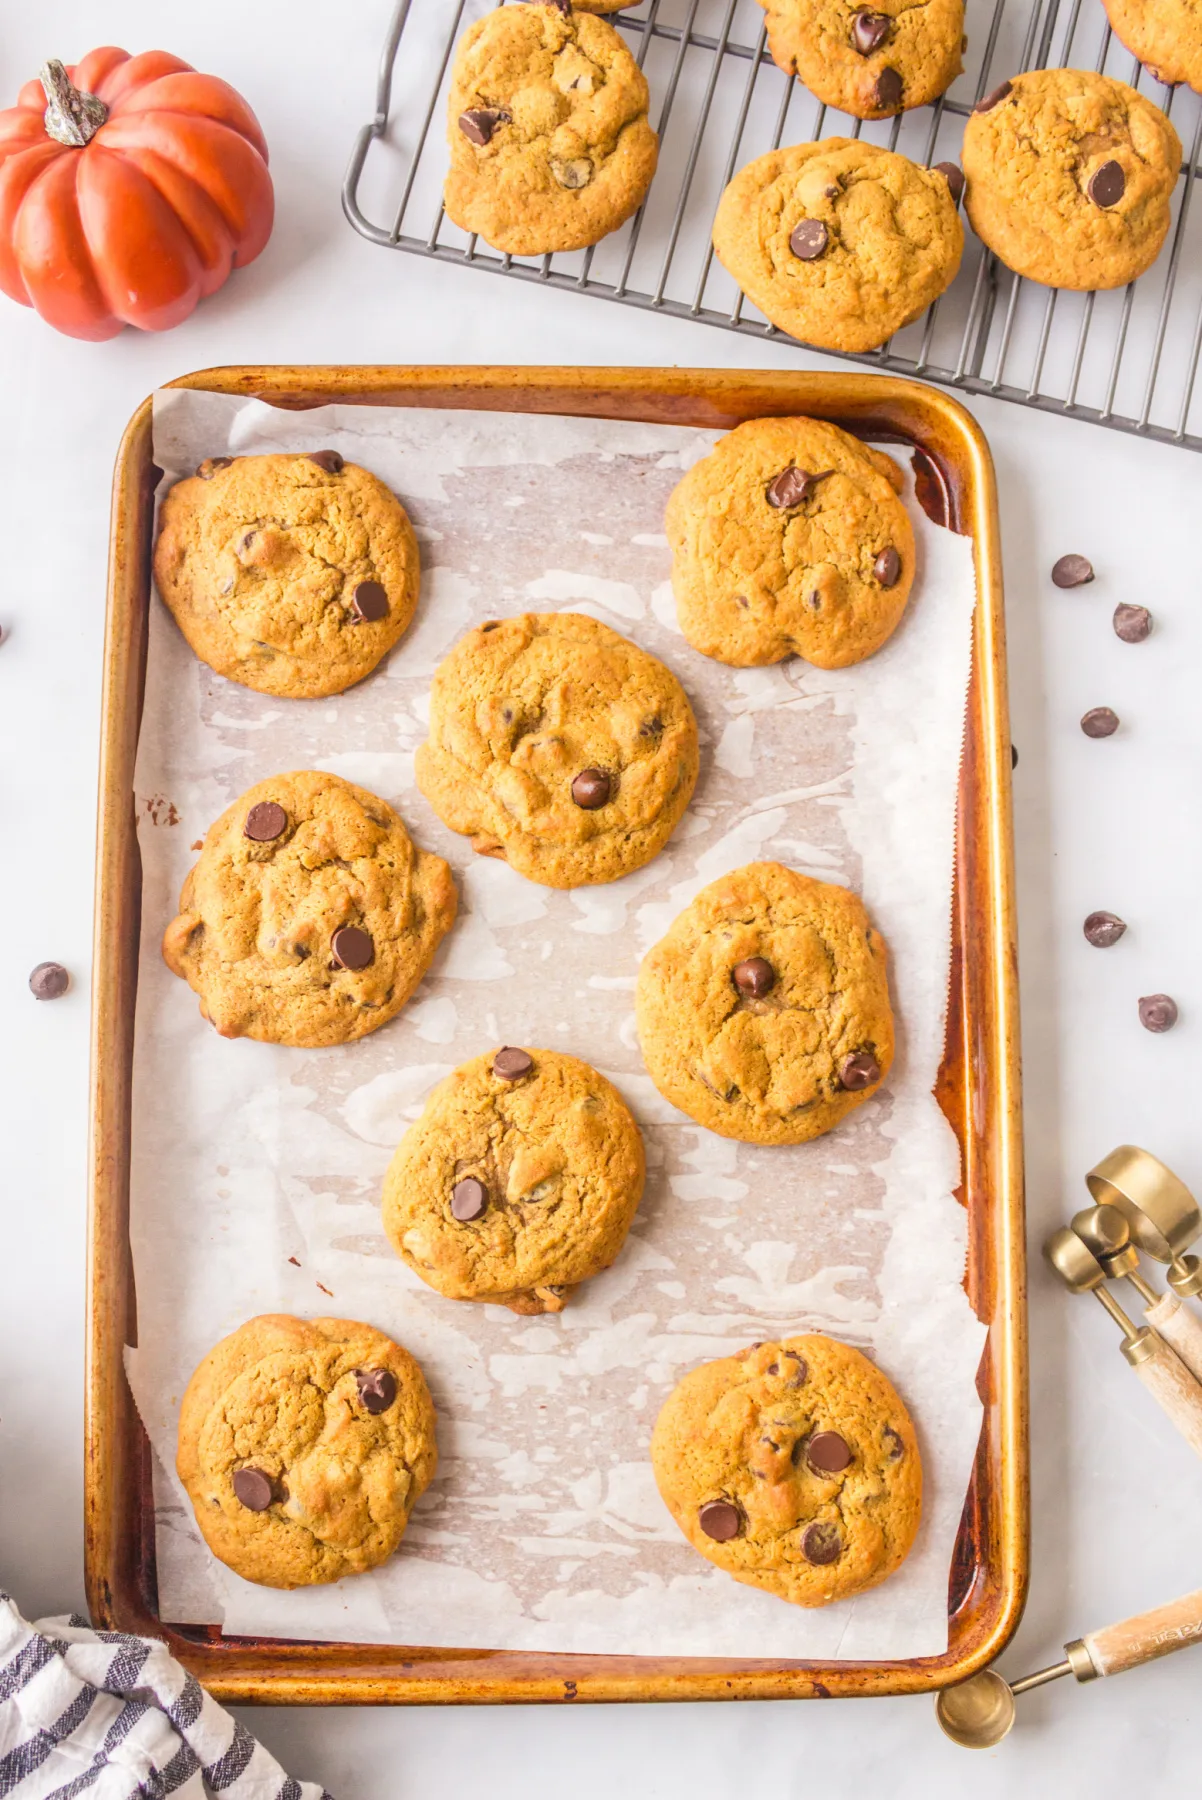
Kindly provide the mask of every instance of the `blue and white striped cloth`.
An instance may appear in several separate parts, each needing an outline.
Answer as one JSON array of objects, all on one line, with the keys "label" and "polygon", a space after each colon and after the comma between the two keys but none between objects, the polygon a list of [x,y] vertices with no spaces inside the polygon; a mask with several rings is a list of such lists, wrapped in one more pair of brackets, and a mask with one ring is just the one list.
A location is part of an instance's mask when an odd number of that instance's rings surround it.
[{"label": "blue and white striped cloth", "polygon": [[291,1779],[245,1728],[224,1711],[157,1641],[94,1630],[78,1616],[47,1619],[32,1627],[0,1590],[0,1796],[14,1800],[66,1800],[81,1794],[92,1800],[210,1800],[331,1800],[320,1786]]}]

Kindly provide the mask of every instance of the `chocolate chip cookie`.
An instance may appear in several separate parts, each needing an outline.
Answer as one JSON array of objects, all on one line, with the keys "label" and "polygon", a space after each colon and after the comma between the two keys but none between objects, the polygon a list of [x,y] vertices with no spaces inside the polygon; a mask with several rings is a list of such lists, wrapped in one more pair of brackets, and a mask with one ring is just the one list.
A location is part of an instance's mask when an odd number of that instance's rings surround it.
[{"label": "chocolate chip cookie", "polygon": [[968,216],[977,234],[1005,265],[1018,274],[1051,287],[1089,291],[1123,286],[1144,272],[1157,257],[1170,225],[1170,202],[1180,169],[1181,145],[1174,127],[1159,109],[1126,84],[1103,75],[1073,69],[1042,69],[1015,76],[981,100],[966,126],[962,152]]},{"label": "chocolate chip cookie", "polygon": [[449,828],[470,837],[475,851],[504,858],[525,877],[550,887],[567,888],[610,881],[641,867],[660,851],[688,805],[699,769],[696,721],[680,683],[662,663],[606,626],[578,613],[553,613],[486,622],[464,637],[436,672],[432,686],[429,739],[416,753],[416,777],[422,792]]},{"label": "chocolate chip cookie", "polygon": [[1187,84],[1196,91],[1202,92],[1202,0],[1102,0],[1115,34],[1156,80],[1166,85]]},{"label": "chocolate chip cookie", "polygon": [[703,1556],[738,1580],[804,1607],[822,1606],[872,1588],[899,1568],[913,1544],[921,1515],[922,1469],[913,1424],[893,1385],[863,1353],[824,1335],[808,1334],[760,1344],[695,1369],[677,1385],[658,1416],[651,1443],[652,1465],[660,1493],[684,1535]]},{"label": "chocolate chip cookie", "polygon": [[881,647],[900,622],[914,577],[915,551],[911,523],[899,495],[903,479],[897,463],[832,425],[802,417],[746,421],[725,437],[686,474],[669,499],[665,527],[673,555],[672,579],[681,630],[694,648],[723,662],[740,666],[768,664],[796,654],[821,668],[843,667],[868,657]]},{"label": "chocolate chip cookie", "polygon": [[713,242],[717,256],[755,306],[779,329],[816,347],[855,352],[876,348],[913,320],[949,286],[960,265],[964,235],[947,175],[862,140],[830,138],[767,152],[741,170],[724,190],[714,221]]},{"label": "chocolate chip cookie", "polygon": [[163,958],[200,996],[201,1010],[221,1035],[306,1047],[344,1044],[377,1029],[399,1012],[427,969],[438,945],[456,917],[457,895],[447,863],[414,847],[400,818],[386,802],[333,774],[297,772],[270,777],[241,796],[209,829],[198,861],[183,883],[179,916],[166,928]]},{"label": "chocolate chip cookie", "polygon": [[767,14],[768,45],[774,60],[786,74],[794,74],[826,105],[861,119],[880,119],[929,102],[943,94],[962,70],[964,0],[881,0],[870,7],[848,0],[760,0]]},{"label": "chocolate chip cookie", "polygon": [[660,1093],[690,1117],[724,1137],[762,1144],[798,1144],[825,1133],[878,1089],[893,1060],[894,1030],[886,976],[887,949],[857,896],[845,888],[808,878],[778,863],[764,862],[737,869],[702,890],[642,961],[636,989],[637,1028],[644,1061]]},{"label": "chocolate chip cookie", "polygon": [[169,491],[161,505],[153,571],[160,594],[196,655],[216,672],[262,693],[289,698],[315,698],[339,693],[368,675],[405,632],[416,608],[419,585],[419,551],[407,514],[396,496],[375,476],[330,450],[310,454],[211,458]]},{"label": "chocolate chip cookie", "polygon": [[621,1248],[643,1192],[645,1165],[641,1135],[624,1102],[608,1081],[585,1063],[553,1051],[507,1045],[460,1066],[434,1090],[421,1117],[404,1136],[387,1173],[383,1195],[383,1224],[397,1252],[424,1281],[450,1299],[499,1303],[522,1315],[561,1311],[574,1288],[613,1263]]},{"label": "chocolate chip cookie", "polygon": [[370,1325],[333,1318],[306,1321],[287,1315],[264,1315],[250,1320],[215,1346],[197,1368],[182,1399],[176,1467],[208,1546],[220,1560],[249,1582],[286,1589],[329,1582],[375,1567],[393,1555],[403,1537],[412,1507],[435,1474],[435,1411],[421,1369],[409,1353]]},{"label": "chocolate chip cookie", "polygon": [[448,102],[449,169],[444,190],[445,209],[452,222],[505,253],[527,255],[584,248],[621,226],[640,204],[655,172],[659,141],[648,120],[649,91],[641,70],[615,30],[603,17],[529,0],[493,10],[467,29],[457,49]]}]

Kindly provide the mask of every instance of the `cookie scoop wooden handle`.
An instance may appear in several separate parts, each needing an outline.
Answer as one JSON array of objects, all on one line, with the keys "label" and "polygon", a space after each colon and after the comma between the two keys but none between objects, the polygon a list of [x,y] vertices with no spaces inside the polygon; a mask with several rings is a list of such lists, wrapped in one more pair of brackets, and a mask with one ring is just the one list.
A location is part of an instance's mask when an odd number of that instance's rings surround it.
[{"label": "cookie scoop wooden handle", "polygon": [[1118,1674],[1202,1640],[1202,1593],[1200,1589],[1162,1606],[1088,1634],[1066,1647],[1066,1653],[1079,1680]]},{"label": "cookie scoop wooden handle", "polygon": [[1196,1454],[1202,1457],[1202,1386],[1166,1341],[1146,1327],[1122,1344],[1124,1354],[1145,1386]]},{"label": "cookie scoop wooden handle", "polygon": [[1202,1319],[1170,1291],[1160,1296],[1145,1312],[1146,1321],[1172,1348],[1197,1380],[1202,1381]]}]

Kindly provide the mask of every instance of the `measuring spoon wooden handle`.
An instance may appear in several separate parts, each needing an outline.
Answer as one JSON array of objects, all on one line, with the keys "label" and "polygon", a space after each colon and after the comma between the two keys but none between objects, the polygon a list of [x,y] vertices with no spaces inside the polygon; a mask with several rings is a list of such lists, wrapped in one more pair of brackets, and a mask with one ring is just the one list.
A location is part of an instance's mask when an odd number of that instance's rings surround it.
[{"label": "measuring spoon wooden handle", "polygon": [[1198,1380],[1202,1382],[1202,1319],[1192,1309],[1185,1306],[1176,1294],[1167,1291],[1145,1311],[1145,1316],[1148,1324],[1169,1344]]},{"label": "measuring spoon wooden handle", "polygon": [[1170,1346],[1151,1330],[1139,1334],[1128,1357],[1137,1375],[1196,1454],[1202,1457],[1202,1386]]},{"label": "measuring spoon wooden handle", "polygon": [[1202,1640],[1202,1593],[1200,1589],[1162,1606],[1095,1631],[1078,1640],[1086,1649],[1099,1677],[1117,1674]]}]

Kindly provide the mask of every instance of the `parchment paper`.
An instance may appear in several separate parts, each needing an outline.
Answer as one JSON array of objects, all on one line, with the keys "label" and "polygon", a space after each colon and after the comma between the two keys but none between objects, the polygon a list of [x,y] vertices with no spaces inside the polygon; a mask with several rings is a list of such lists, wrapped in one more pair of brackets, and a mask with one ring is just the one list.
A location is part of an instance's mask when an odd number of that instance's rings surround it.
[{"label": "parchment paper", "polygon": [[[333,701],[277,701],[223,680],[198,663],[155,601],[136,788],[144,876],[142,956],[137,1008],[131,1220],[139,1321],[128,1373],[158,1461],[158,1576],[162,1617],[248,1633],[436,1645],[738,1656],[913,1657],[945,1649],[947,1572],[982,1415],[973,1380],[985,1337],[961,1290],[966,1243],[956,1143],[931,1094],[944,1036],[956,778],[969,667],[974,582],[969,541],[932,525],[910,498],[922,565],[904,623],[884,652],[853,670],[823,674],[800,661],[740,672],[693,653],[676,630],[662,517],[669,491],[718,434],[687,429],[482,413],[334,407],[294,414],[196,391],[155,396],[154,454],[168,484],[210,454],[334,447],[389,481],[410,511],[423,549],[423,590],[415,626],[373,677]],[[591,613],[644,645],[675,669],[696,707],[704,751],[696,798],[667,850],[620,883],[561,893],[529,883],[440,825],[412,780],[434,668],[468,626],[484,617],[566,607]],[[218,1038],[159,956],[159,940],[206,827],[235,796],[273,770],[321,767],[362,783],[395,804],[418,841],[451,861],[463,913],[401,1019],[352,1046],[312,1052]],[[702,884],[757,857],[858,888],[889,943],[900,1049],[886,1088],[833,1133],[805,1147],[766,1150],[713,1137],[660,1099],[642,1067],[633,1028],[632,995],[639,958]],[[267,1309],[365,1319],[391,1333],[421,1359],[439,1411],[440,1470],[389,1565],[328,1587],[281,1593],[243,1583],[205,1550],[173,1470],[178,1401],[195,1363],[225,1332]],[[809,1613],[736,1583],[690,1550],[657,1496],[646,1449],[667,1391],[693,1365],[759,1338],[822,1329],[867,1349],[896,1382],[916,1418],[928,1484],[921,1536],[901,1572],[860,1599]],[[537,1319],[441,1299],[395,1258],[381,1229],[377,1195],[391,1152],[432,1085],[459,1062],[501,1041],[564,1049],[600,1067],[626,1096],[647,1138],[647,1194],[622,1255],[557,1317]]]}]

